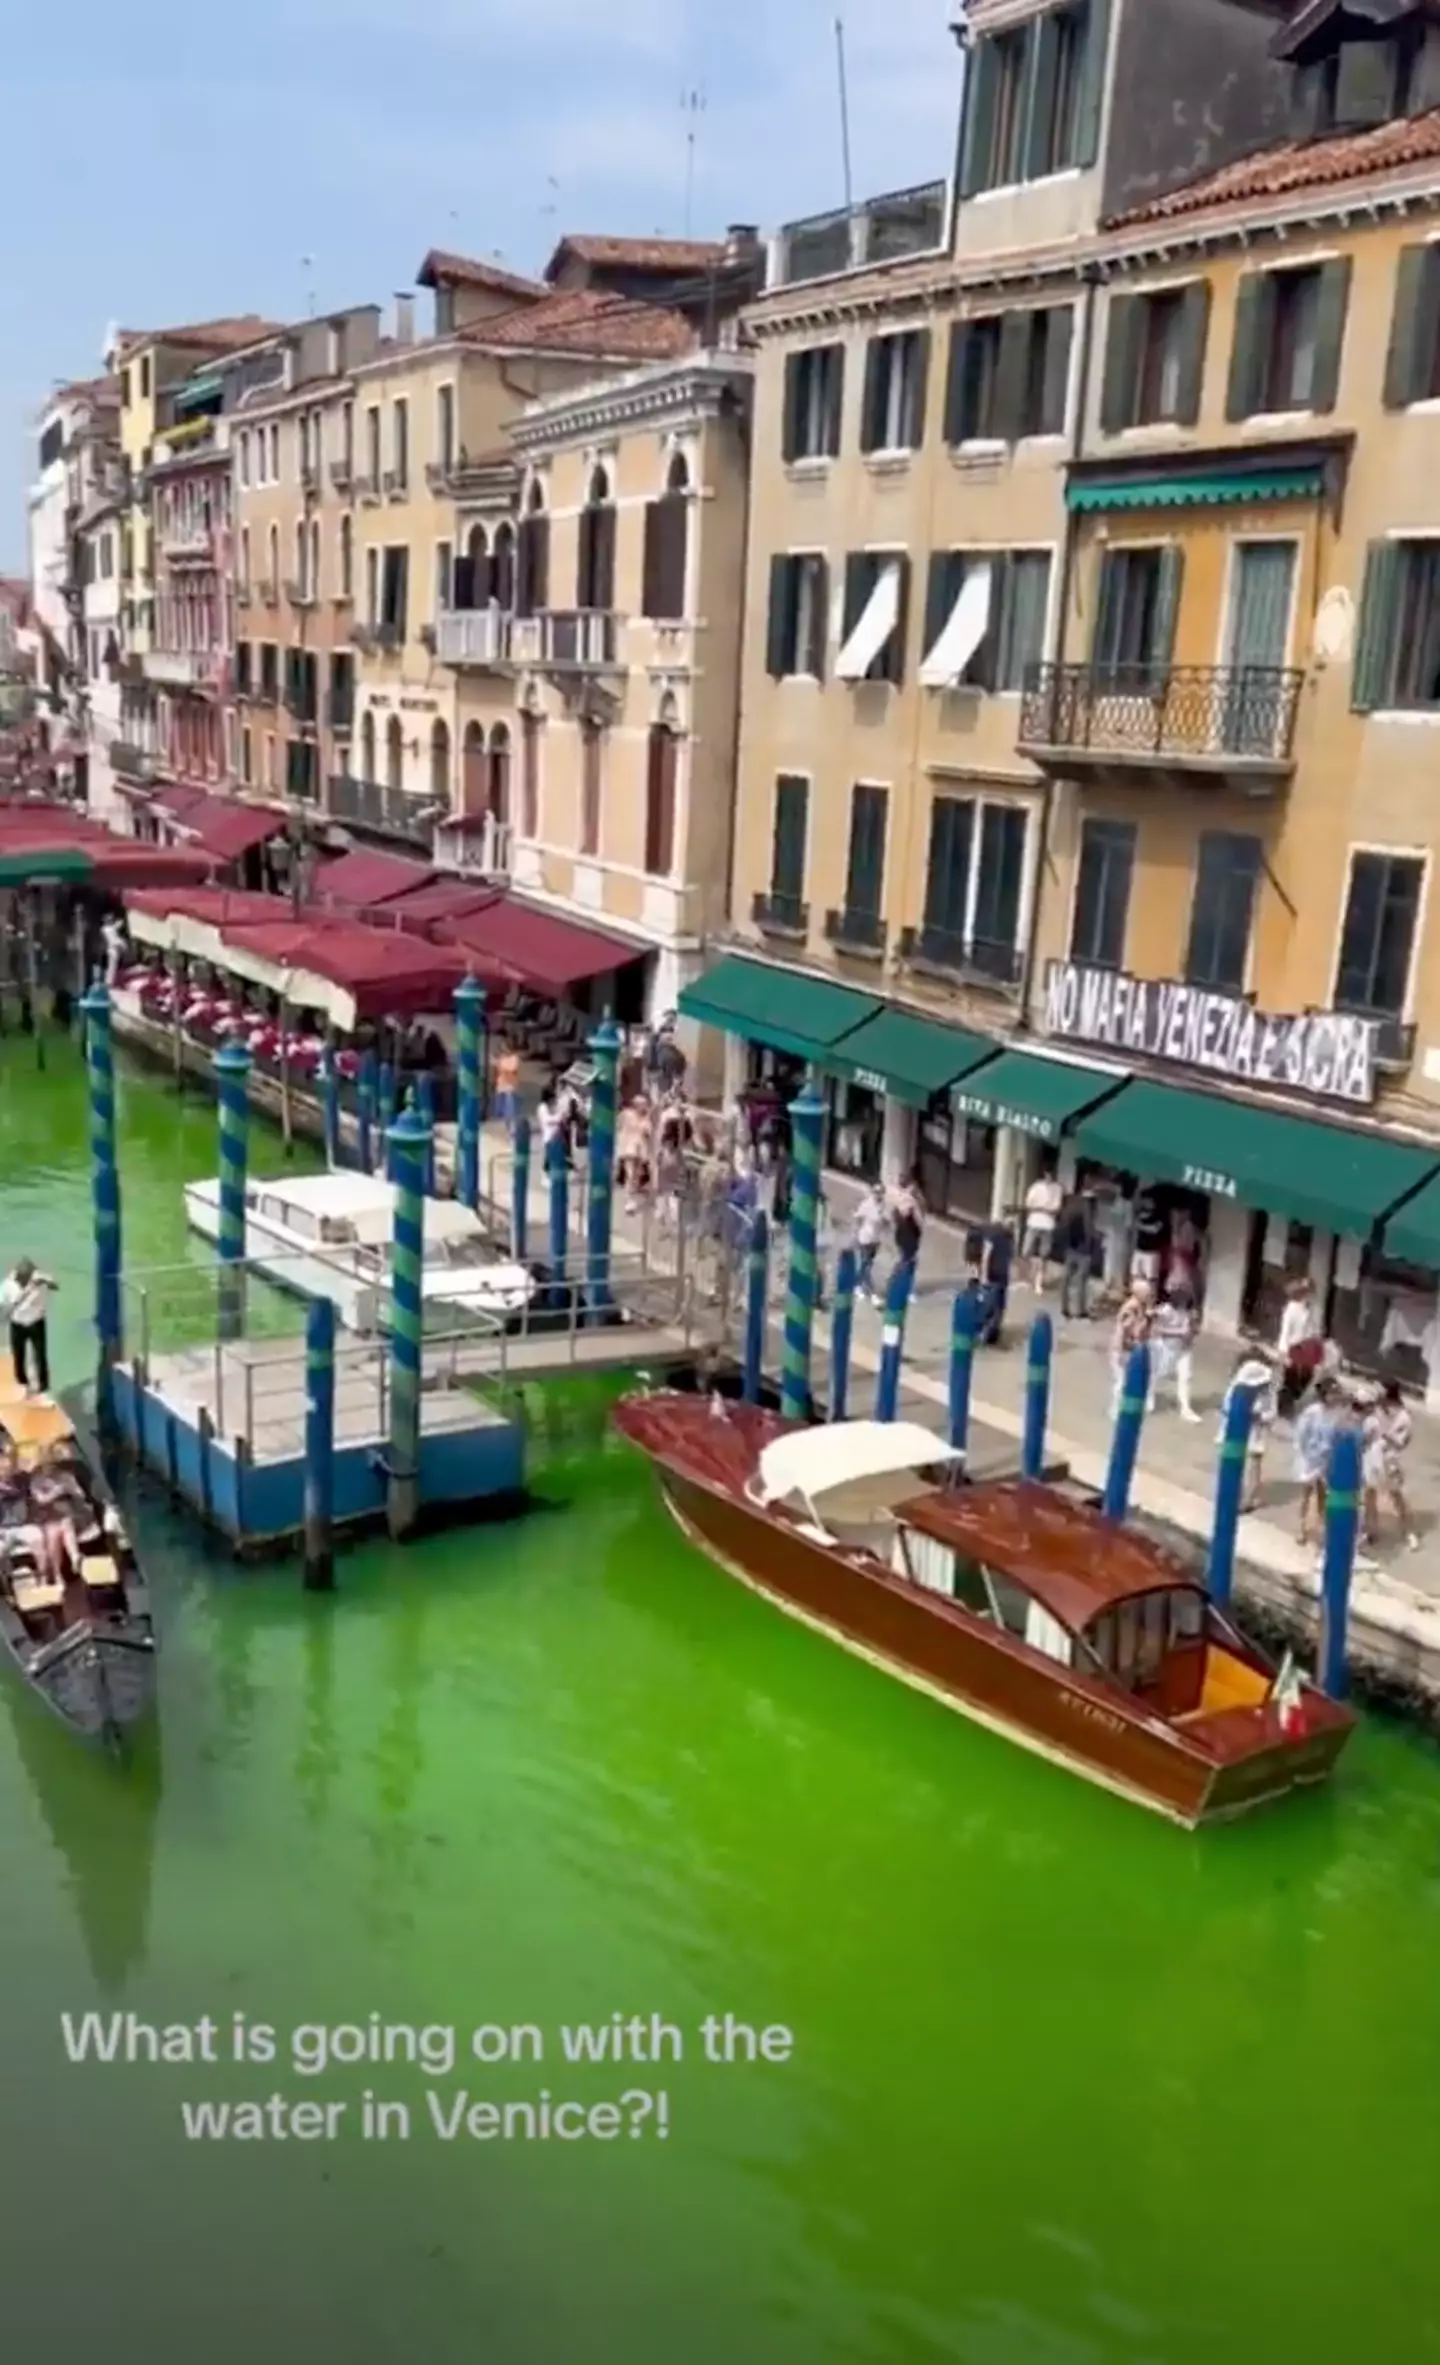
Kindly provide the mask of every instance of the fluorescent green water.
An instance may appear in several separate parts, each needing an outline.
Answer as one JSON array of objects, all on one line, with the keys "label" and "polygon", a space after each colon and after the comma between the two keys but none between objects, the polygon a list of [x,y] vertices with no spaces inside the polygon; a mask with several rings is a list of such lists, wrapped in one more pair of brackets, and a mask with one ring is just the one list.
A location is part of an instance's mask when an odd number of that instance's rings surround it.
[{"label": "fluorescent green water", "polygon": [[[1232,1832],[1189,1840],[985,1736],[789,1624],[692,1555],[657,1512],[646,1472],[616,1449],[549,1465],[552,1508],[504,1529],[346,1559],[334,1603],[306,1602],[291,1571],[236,1576],[159,1513],[143,1523],[163,1620],[162,1757],[123,1774],[85,1758],[0,1681],[0,2064],[5,2352],[18,2358],[291,2359],[517,2365],[791,2365],[954,2358],[995,2365],[1263,2365],[1293,2358],[1440,2359],[1431,2247],[1440,2150],[1440,1777],[1430,1745],[1378,1724],[1363,1731],[1334,1794]],[[410,2143],[186,2145],[177,2104],[208,2092],[359,2095],[360,2077],[69,2065],[56,2020],[106,1991],[149,2017],[533,2023],[656,2011],[691,2026],[709,2010],[794,2028],[788,2065],[666,2067],[669,2138],[439,2144],[419,2123]],[[54,1050],[45,1080],[16,1042],[0,1044],[0,1249],[62,1263],[83,1316],[87,1230],[82,1094],[73,1059]],[[123,1091],[125,1225],[136,1261],[183,1254],[179,1183],[214,1168],[211,1113],[131,1078]],[[546,2065],[467,2075],[472,2094],[613,2096],[662,2073]],[[422,2079],[393,2069],[372,2084],[419,2104]],[[84,1369],[84,1329],[59,1329],[66,1368]]]}]

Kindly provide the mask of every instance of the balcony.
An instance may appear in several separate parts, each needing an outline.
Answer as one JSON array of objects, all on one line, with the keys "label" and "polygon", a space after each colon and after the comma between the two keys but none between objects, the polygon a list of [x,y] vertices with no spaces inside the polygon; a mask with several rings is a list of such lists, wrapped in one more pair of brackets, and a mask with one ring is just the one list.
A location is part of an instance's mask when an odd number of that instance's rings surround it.
[{"label": "balcony", "polygon": [[547,610],[514,622],[512,645],[517,660],[559,673],[590,675],[624,670],[620,655],[621,617],[609,610]]},{"label": "balcony", "polygon": [[514,619],[506,612],[494,606],[482,609],[445,611],[438,616],[435,631],[435,654],[441,662],[458,667],[471,667],[483,670],[509,668],[513,663]]},{"label": "balcony", "polygon": [[385,472],[383,482],[385,498],[390,501],[402,501],[408,498],[409,490],[409,480],[408,471],[392,469]]},{"label": "balcony", "polygon": [[436,801],[413,797],[388,785],[345,775],[332,775],[328,782],[327,809],[330,819],[382,836],[430,850],[435,825],[443,816],[443,809]]},{"label": "balcony", "polygon": [[159,537],[160,548],[167,562],[174,564],[215,563],[215,539],[211,525],[206,524],[180,525],[163,530]]},{"label": "balcony", "polygon": [[279,585],[275,578],[265,577],[257,580],[254,586],[254,597],[259,604],[272,609],[279,606]]},{"label": "balcony", "polygon": [[888,932],[879,914],[852,907],[827,910],[824,931],[826,940],[839,950],[866,959],[878,960],[884,956]]},{"label": "balcony", "polygon": [[144,654],[143,667],[145,678],[158,684],[180,687],[214,686],[217,668],[223,669],[223,660],[209,653],[160,649],[152,649]]},{"label": "balcony", "polygon": [[349,493],[353,480],[353,467],[350,459],[344,458],[330,463],[330,483],[333,491],[342,495]]},{"label": "balcony", "polygon": [[1294,770],[1293,739],[1303,672],[1283,669],[1065,664],[1030,668],[1022,697],[1017,745],[1044,769],[1079,778],[1110,779],[1139,775],[1228,783],[1260,796],[1272,792]]},{"label": "balcony", "polygon": [[914,970],[1012,995],[1019,989],[1023,971],[1023,954],[1017,945],[963,936],[936,926],[903,929],[897,946],[899,959]]},{"label": "balcony", "polygon": [[782,893],[760,891],[753,896],[751,914],[752,924],[764,936],[795,943],[804,943],[809,931],[809,905],[798,896]]},{"label": "balcony", "polygon": [[947,207],[947,184],[941,180],[875,198],[843,210],[800,220],[783,227],[773,241],[767,286],[787,286],[936,252],[944,245]]},{"label": "balcony", "polygon": [[285,582],[285,596],[290,606],[295,609],[308,609],[315,604],[314,594],[307,582],[299,578],[290,578]]},{"label": "balcony", "polygon": [[382,500],[381,480],[377,472],[366,472],[355,479],[354,496],[363,506],[377,506]]},{"label": "balcony", "polygon": [[153,783],[158,776],[155,760],[151,752],[132,742],[117,739],[110,744],[109,758],[113,774],[137,785],[145,786]]}]

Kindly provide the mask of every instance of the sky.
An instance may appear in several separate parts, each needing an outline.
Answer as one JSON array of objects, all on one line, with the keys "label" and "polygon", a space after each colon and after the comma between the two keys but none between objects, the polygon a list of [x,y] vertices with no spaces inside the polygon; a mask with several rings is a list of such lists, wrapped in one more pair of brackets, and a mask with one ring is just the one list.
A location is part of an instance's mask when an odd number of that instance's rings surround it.
[{"label": "sky", "polygon": [[[355,0],[240,0],[239,6],[176,10],[172,0],[70,0],[64,11],[19,10],[5,40],[6,182],[12,207],[0,268],[0,573],[28,571],[25,491],[32,475],[34,416],[57,381],[97,374],[107,326],[145,327],[253,310],[278,321],[394,296],[432,245],[537,271],[563,230],[679,235],[687,229],[687,130],[695,130],[690,226],[698,237],[744,221],[765,227],[844,203],[834,0]],[[961,70],[947,27],[953,0],[844,0],[852,185],[856,199],[946,176],[952,167]]]}]

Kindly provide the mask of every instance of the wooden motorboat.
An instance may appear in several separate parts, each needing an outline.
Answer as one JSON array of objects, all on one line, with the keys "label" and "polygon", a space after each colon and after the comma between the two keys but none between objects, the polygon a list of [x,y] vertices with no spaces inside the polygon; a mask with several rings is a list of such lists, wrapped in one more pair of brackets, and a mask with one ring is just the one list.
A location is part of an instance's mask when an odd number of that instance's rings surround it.
[{"label": "wooden motorboat", "polygon": [[858,1421],[808,1428],[751,1407],[660,1391],[626,1398],[614,1409],[618,1428],[657,1464],[668,1504],[685,1532],[733,1574],[852,1651],[1033,1751],[1188,1828],[1223,1820],[1330,1774],[1355,1724],[1351,1713],[1309,1684],[1288,1661],[1280,1670],[1235,1629],[1180,1558],[1048,1486],[1016,1480],[955,1484],[957,1456],[918,1426]]},{"label": "wooden motorboat", "polygon": [[25,1400],[7,1374],[0,1384],[0,1640],[24,1681],[71,1730],[89,1737],[115,1741],[150,1710],[155,1690],[155,1641],[147,1588],[118,1511],[59,1407]]}]

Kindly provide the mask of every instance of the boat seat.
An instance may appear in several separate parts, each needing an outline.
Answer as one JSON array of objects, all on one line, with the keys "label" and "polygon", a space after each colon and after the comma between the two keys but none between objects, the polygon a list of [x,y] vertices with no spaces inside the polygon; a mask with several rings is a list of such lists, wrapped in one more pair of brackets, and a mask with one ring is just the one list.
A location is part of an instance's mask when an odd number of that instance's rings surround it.
[{"label": "boat seat", "polygon": [[23,1577],[14,1579],[12,1590],[16,1609],[25,1614],[59,1606],[63,1601],[65,1589],[63,1582],[31,1577]]},{"label": "boat seat", "polygon": [[107,1554],[95,1554],[82,1557],[80,1565],[80,1574],[83,1582],[89,1587],[101,1587],[117,1585],[120,1581],[120,1571],[113,1557]]}]

